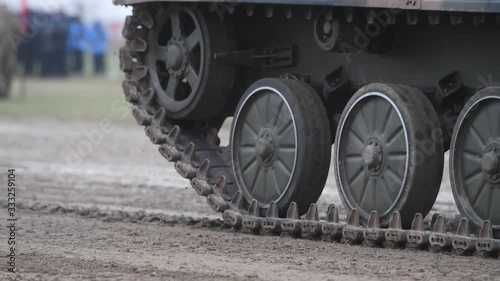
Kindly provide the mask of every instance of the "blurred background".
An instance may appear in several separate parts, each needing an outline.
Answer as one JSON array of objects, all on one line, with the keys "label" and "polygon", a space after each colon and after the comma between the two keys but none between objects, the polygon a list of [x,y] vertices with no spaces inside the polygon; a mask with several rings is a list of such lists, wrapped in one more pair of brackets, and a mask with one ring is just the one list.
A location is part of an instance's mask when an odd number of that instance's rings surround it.
[{"label": "blurred background", "polygon": [[[1,22],[3,27],[0,31],[3,35],[0,44],[0,57],[3,57],[2,61],[0,82],[4,98],[0,100],[0,114],[7,115],[39,116],[68,118],[75,117],[108,117],[110,104],[115,99],[122,96],[120,82],[123,76],[119,68],[118,51],[123,43],[121,32],[125,17],[132,12],[130,8],[114,6],[111,0],[0,0]],[[14,55],[17,61],[11,60]],[[11,16],[9,21],[5,15]]]}]

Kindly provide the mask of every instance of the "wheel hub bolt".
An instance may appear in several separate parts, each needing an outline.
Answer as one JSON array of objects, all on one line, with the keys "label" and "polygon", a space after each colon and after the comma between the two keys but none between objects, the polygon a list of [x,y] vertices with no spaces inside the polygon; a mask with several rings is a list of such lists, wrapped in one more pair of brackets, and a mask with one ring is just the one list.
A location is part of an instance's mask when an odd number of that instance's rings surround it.
[{"label": "wheel hub bolt", "polygon": [[490,175],[494,175],[498,170],[498,156],[496,153],[489,151],[491,152],[486,153],[482,158],[481,164],[483,172],[484,172]]},{"label": "wheel hub bolt", "polygon": [[374,144],[374,143],[370,141],[370,144],[366,146],[364,150],[363,151],[362,155],[365,166],[370,170],[375,170],[380,167],[381,161],[381,152],[380,148],[377,147],[378,144]]},{"label": "wheel hub bolt", "polygon": [[255,146],[256,152],[259,157],[265,161],[266,160],[271,159],[274,152],[273,142],[270,135],[267,134],[260,137]]}]

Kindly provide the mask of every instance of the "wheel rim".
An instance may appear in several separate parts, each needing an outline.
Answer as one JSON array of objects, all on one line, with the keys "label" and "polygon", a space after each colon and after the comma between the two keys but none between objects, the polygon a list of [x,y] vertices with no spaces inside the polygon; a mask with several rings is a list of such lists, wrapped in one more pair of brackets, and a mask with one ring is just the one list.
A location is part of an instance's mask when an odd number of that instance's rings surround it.
[{"label": "wheel rim", "polygon": [[500,205],[496,204],[500,201],[500,123],[500,116],[498,112],[500,105],[500,97],[490,96],[478,100],[473,105],[469,107],[458,127],[453,150],[451,175],[453,179],[453,187],[459,198],[464,198],[459,203],[468,217],[478,224],[484,220],[490,220],[496,229],[500,226]]},{"label": "wheel rim", "polygon": [[391,213],[397,203],[403,191],[405,186],[409,155],[408,140],[408,133],[401,113],[392,100],[380,93],[372,92],[363,95],[356,100],[350,108],[341,127],[339,141],[336,152],[337,170],[339,181],[340,189],[350,208],[355,208],[367,215],[374,210],[378,212],[381,217]]},{"label": "wheel rim", "polygon": [[284,195],[288,189],[294,173],[297,157],[297,139],[296,124],[289,105],[281,93],[272,88],[264,87],[255,90],[243,101],[243,105],[235,116],[231,145],[233,166],[236,181],[245,196],[250,200],[256,199],[262,208],[266,208],[271,201],[279,201]]},{"label": "wheel rim", "polygon": [[200,19],[195,12],[186,8],[179,8],[175,9],[162,10],[157,14],[154,27],[149,34],[148,42],[154,42],[148,49],[147,61],[151,82],[158,94],[158,97],[169,111],[178,112],[190,105],[197,93],[201,83],[201,79],[204,75],[203,70],[205,57],[204,53],[205,45]]}]

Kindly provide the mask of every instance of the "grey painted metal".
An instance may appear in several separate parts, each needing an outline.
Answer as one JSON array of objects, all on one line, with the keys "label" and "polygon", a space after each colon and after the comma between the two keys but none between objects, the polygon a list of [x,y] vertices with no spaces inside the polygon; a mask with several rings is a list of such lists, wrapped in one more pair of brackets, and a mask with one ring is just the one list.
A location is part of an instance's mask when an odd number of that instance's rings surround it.
[{"label": "grey painted metal", "polygon": [[[500,11],[500,0],[411,0],[392,0],[388,1],[384,0],[243,0],[217,0],[209,2],[224,4],[234,4],[251,3],[260,4],[293,5],[309,5],[328,6],[351,7],[384,8],[395,9],[416,10],[439,11],[474,12],[495,13]],[[205,1],[193,0],[176,1],[166,0],[113,0],[114,5],[130,5],[149,2],[203,2]]]},{"label": "grey painted metal", "polygon": [[[391,211],[401,195],[406,182],[409,157],[408,134],[405,123],[399,110],[392,100],[380,93],[370,92],[358,98],[349,110],[348,116],[341,125],[340,142],[337,146],[336,155],[336,161],[342,165],[343,169],[338,170],[339,183],[341,192],[349,199],[348,204],[356,203],[350,208],[365,212],[375,210],[383,216]],[[398,163],[405,162],[404,173],[400,175]],[[396,180],[402,183],[396,186],[392,184]],[[373,195],[367,198],[367,194]]]},{"label": "grey painted metal", "polygon": [[480,99],[466,109],[465,116],[457,125],[456,140],[452,147],[450,166],[452,186],[457,203],[476,226],[484,220],[490,220],[494,229],[500,229],[500,207],[498,200],[500,196],[500,172],[499,168],[500,152],[500,115],[499,111],[500,103],[500,96],[491,94]]},{"label": "grey painted metal", "polygon": [[279,201],[288,189],[294,173],[297,159],[297,134],[296,123],[289,104],[280,92],[270,87],[262,87],[253,91],[244,101],[240,110],[236,113],[232,133],[231,153],[234,158],[233,168],[236,181],[247,198],[257,199],[261,206],[266,209],[271,201]]},{"label": "grey painted metal", "polygon": [[[200,25],[196,15],[191,10],[182,8],[158,13],[155,24],[148,37],[148,43],[150,44],[146,58],[146,62],[150,73],[151,82],[158,94],[158,98],[162,101],[162,105],[169,110],[173,112],[177,112],[189,106],[193,100],[200,85],[200,80],[202,76],[205,62],[204,51],[205,45]],[[190,18],[194,26],[194,30],[190,31],[189,35],[183,35],[181,19],[180,14],[183,14]],[[199,65],[195,66],[189,61],[189,57],[195,54],[201,59]],[[166,28],[171,36],[168,41],[162,44],[160,39]],[[163,63],[165,70],[157,66],[159,62]]]}]

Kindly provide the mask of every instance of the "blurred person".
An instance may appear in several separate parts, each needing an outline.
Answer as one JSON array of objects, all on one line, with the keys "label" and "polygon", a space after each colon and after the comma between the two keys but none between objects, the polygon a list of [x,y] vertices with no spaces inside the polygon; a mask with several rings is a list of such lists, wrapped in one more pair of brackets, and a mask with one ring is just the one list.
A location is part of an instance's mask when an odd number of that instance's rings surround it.
[{"label": "blurred person", "polygon": [[67,43],[68,27],[67,22],[62,12],[58,12],[57,14],[52,15],[46,28],[42,29],[42,77],[54,76],[63,77],[67,75],[67,67],[66,63],[67,51]]},{"label": "blurred person", "polygon": [[8,97],[12,80],[16,71],[17,61],[16,57],[17,45],[19,39],[22,38],[22,34],[20,21],[8,10],[6,5],[0,3],[0,98],[6,98]]},{"label": "blurred person", "polygon": [[95,74],[103,74],[105,70],[105,58],[107,50],[108,44],[107,39],[108,41],[108,35],[106,29],[101,21],[96,21],[90,30],[89,35],[89,42],[91,46],[92,53],[94,61],[94,70]]},{"label": "blurred person", "polygon": [[68,48],[69,56],[71,60],[71,72],[78,74],[82,74],[84,67],[84,61],[83,57],[86,46],[86,29],[84,25],[78,17],[75,17],[70,20],[68,31],[68,40],[67,44]]}]

